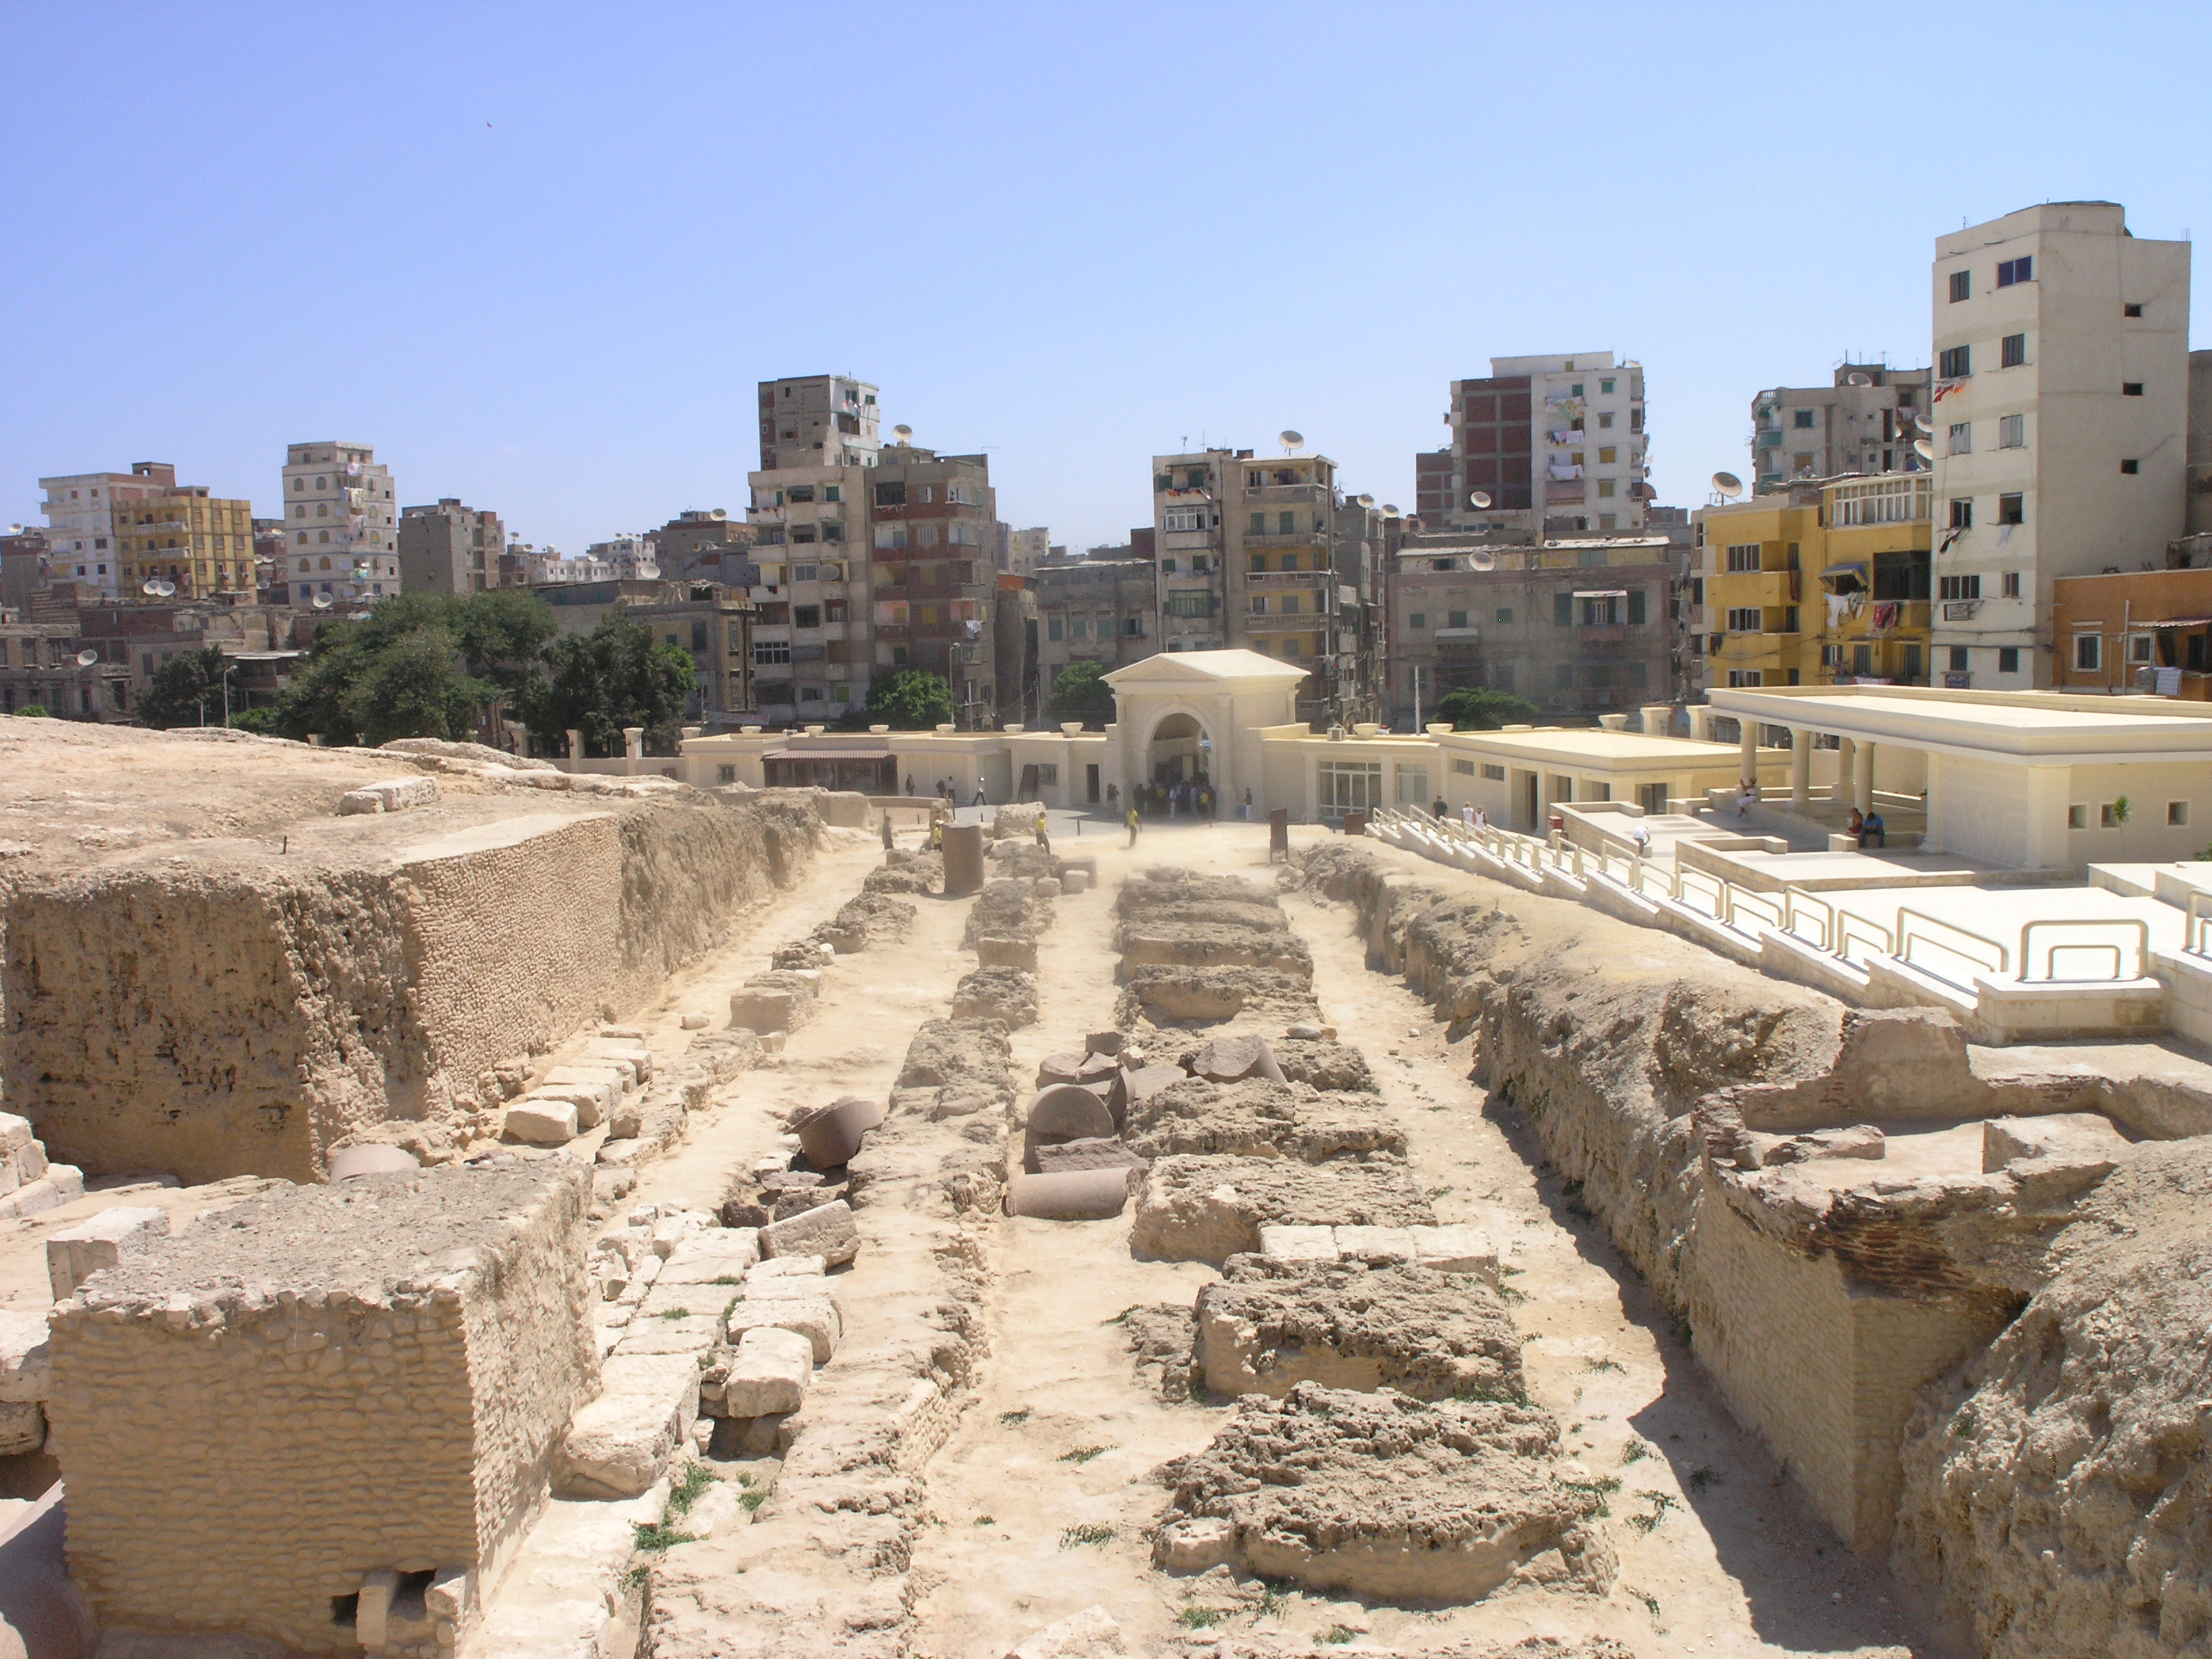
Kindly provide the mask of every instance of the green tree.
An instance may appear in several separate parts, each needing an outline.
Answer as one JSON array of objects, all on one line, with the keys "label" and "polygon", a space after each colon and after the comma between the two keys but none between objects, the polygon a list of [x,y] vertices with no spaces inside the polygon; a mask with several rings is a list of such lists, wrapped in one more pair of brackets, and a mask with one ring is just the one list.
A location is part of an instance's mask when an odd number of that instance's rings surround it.
[{"label": "green tree", "polygon": [[334,746],[374,745],[407,736],[465,741],[472,733],[476,710],[496,694],[491,686],[461,672],[459,647],[448,625],[451,602],[435,594],[400,595],[380,602],[366,617],[324,623],[278,706],[275,726],[283,735],[300,738],[317,732]]},{"label": "green tree", "polygon": [[872,680],[865,709],[874,723],[887,723],[896,731],[924,731],[954,720],[954,707],[951,685],[945,678],[923,671],[905,669]]},{"label": "green tree", "polygon": [[466,674],[495,688],[502,700],[515,702],[544,673],[544,649],[559,631],[553,608],[540,597],[521,589],[494,589],[449,599],[446,624],[458,642]]},{"label": "green tree", "polygon": [[672,753],[681,718],[695,690],[695,664],[688,651],[653,643],[653,631],[617,607],[609,611],[592,635],[560,636],[544,648],[547,677],[526,686],[520,698],[522,716],[533,731],[553,733],[575,729],[582,732],[588,753],[613,757],[623,753],[623,728],[642,726],[649,750]]},{"label": "green tree", "polygon": [[17,718],[52,718],[50,711],[42,705],[35,703],[28,704],[15,712]]},{"label": "green tree", "polygon": [[162,730],[222,723],[224,704],[223,677],[232,660],[213,645],[179,653],[160,666],[139,706],[138,714],[146,725]]},{"label": "green tree", "polygon": [[1438,705],[1439,718],[1450,721],[1456,731],[1493,730],[1509,724],[1533,723],[1540,712],[1535,705],[1510,693],[1491,688],[1464,688],[1448,692]]},{"label": "green tree", "polygon": [[1050,716],[1056,721],[1080,720],[1087,726],[1103,727],[1115,718],[1115,704],[1112,688],[1103,680],[1104,665],[1091,661],[1074,661],[1064,667],[1055,678],[1049,701]]}]

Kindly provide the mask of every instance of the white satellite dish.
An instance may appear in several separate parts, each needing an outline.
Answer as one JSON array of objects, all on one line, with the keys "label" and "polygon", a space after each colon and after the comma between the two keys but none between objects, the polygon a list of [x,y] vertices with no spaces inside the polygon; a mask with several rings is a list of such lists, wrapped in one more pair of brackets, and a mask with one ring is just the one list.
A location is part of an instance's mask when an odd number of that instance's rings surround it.
[{"label": "white satellite dish", "polygon": [[1400,516],[1400,509],[1394,504],[1384,503],[1382,511],[1386,518],[1396,518]]},{"label": "white satellite dish", "polygon": [[1914,440],[1912,447],[1916,453],[1923,459],[1933,459],[1934,447],[1929,439],[1924,437]]},{"label": "white satellite dish", "polygon": [[1478,509],[1486,509],[1492,506],[1493,499],[1490,493],[1486,491],[1478,490],[1471,493],[1468,500],[1472,507]]},{"label": "white satellite dish", "polygon": [[166,579],[159,579],[155,584],[155,591],[158,595],[164,598],[173,596],[177,591],[176,584],[173,581]]},{"label": "white satellite dish", "polygon": [[1476,572],[1486,572],[1493,570],[1496,566],[1496,555],[1487,549],[1478,549],[1470,555],[1470,567]]},{"label": "white satellite dish", "polygon": [[1285,429],[1279,434],[1279,440],[1284,447],[1286,454],[1295,454],[1304,447],[1304,442],[1302,434],[1294,429]]},{"label": "white satellite dish", "polygon": [[901,446],[909,443],[913,434],[913,428],[908,424],[899,424],[893,427],[893,436]]},{"label": "white satellite dish", "polygon": [[325,611],[331,609],[334,603],[333,596],[327,593],[319,593],[313,596],[311,601],[313,607],[319,611]]},{"label": "white satellite dish", "polygon": [[1726,471],[1718,471],[1711,476],[1711,483],[1713,490],[1726,498],[1733,499],[1743,493],[1742,481],[1735,474]]},{"label": "white satellite dish", "polygon": [[1356,497],[1357,504],[1364,508],[1372,508],[1376,506],[1375,499],[1372,495],[1364,493]]},{"label": "white satellite dish", "polygon": [[142,593],[149,597],[158,596],[159,583],[150,579],[142,584]]},{"label": "white satellite dish", "polygon": [[76,659],[77,665],[83,667],[89,667],[96,665],[101,660],[100,653],[94,650],[88,649],[77,653]]},{"label": "white satellite dish", "polygon": [[638,578],[643,580],[656,579],[660,574],[659,567],[656,563],[646,562],[637,566]]},{"label": "white satellite dish", "polygon": [[1847,385],[1853,387],[1863,388],[1871,386],[1873,383],[1872,377],[1863,372],[1853,372],[1847,376]]}]

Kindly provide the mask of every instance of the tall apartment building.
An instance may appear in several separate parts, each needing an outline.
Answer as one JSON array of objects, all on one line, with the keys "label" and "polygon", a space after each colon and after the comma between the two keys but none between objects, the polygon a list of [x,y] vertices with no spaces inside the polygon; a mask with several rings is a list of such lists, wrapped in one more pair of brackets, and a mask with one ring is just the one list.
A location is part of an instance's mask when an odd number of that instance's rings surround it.
[{"label": "tall apartment building", "polygon": [[784,468],[870,465],[879,443],[878,433],[878,387],[847,377],[822,375],[763,381],[758,386],[761,471],[771,472]]},{"label": "tall apartment building", "polygon": [[499,558],[506,545],[503,525],[496,512],[470,508],[455,498],[441,498],[434,505],[405,507],[399,518],[397,550],[402,590],[453,593],[479,592],[500,585]]},{"label": "tall apartment building", "polygon": [[1871,475],[1923,470],[1913,441],[1921,434],[1915,422],[1929,409],[1933,373],[1929,369],[1892,369],[1884,365],[1845,363],[1833,371],[1833,385],[1823,387],[1778,387],[1760,391],[1752,401],[1751,473],[1756,492],[1780,489],[1787,481],[1832,477],[1848,473]]},{"label": "tall apartment building", "polygon": [[997,517],[995,491],[989,483],[988,457],[980,454],[948,456],[902,442],[883,447],[868,474],[874,668],[878,672],[912,667],[942,675],[952,686],[957,722],[963,728],[985,729],[996,723],[997,680],[994,620],[998,574],[994,556]]},{"label": "tall apartment building", "polygon": [[106,472],[41,478],[48,528],[51,580],[75,581],[85,598],[135,597],[143,581],[156,574],[177,581],[180,592],[199,596],[252,592],[253,586],[253,529],[250,501],[214,497],[205,486],[178,486],[173,465],[141,461],[127,473]]},{"label": "tall apartment building", "polygon": [[1036,708],[1046,711],[1058,675],[1073,661],[1097,662],[1109,669],[1127,665],[1158,651],[1156,575],[1150,561],[1133,557],[1127,548],[1105,548],[1074,558],[1060,552],[1040,563],[1030,576],[1038,624]]},{"label": "tall apartment building", "polygon": [[292,538],[283,572],[296,604],[325,594],[334,600],[382,597],[400,591],[396,495],[388,467],[376,462],[372,447],[337,440],[289,444],[282,476],[284,516]]},{"label": "tall apartment building", "polygon": [[[1602,353],[1492,358],[1490,377],[1452,382],[1449,447],[1416,456],[1416,512],[1425,527],[1558,536],[1637,532],[1645,526],[1645,503],[1653,498],[1649,484],[1647,404],[1642,366]],[[1489,498],[1486,507],[1474,504],[1478,493]]]},{"label": "tall apartment building", "polygon": [[657,540],[653,536],[634,532],[623,532],[606,540],[587,545],[586,557],[613,565],[623,580],[653,580],[661,574]]},{"label": "tall apartment building", "polygon": [[1937,239],[1931,275],[1935,349],[1935,675],[1938,684],[2014,689],[2052,684],[2050,627],[2056,578],[2158,562],[2185,526],[2188,399],[2189,245],[2133,237],[2118,204],[2048,203]]},{"label": "tall apartment building", "polygon": [[1056,550],[1049,544],[1049,528],[1036,527],[1021,530],[1010,530],[1006,537],[1006,556],[1000,568],[1007,574],[1026,576],[1034,573]]}]

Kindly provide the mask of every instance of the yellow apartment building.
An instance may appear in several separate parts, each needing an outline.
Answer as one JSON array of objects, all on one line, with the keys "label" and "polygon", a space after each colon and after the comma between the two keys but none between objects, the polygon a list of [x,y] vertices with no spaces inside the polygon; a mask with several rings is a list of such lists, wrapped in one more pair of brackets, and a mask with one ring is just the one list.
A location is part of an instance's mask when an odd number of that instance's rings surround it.
[{"label": "yellow apartment building", "polygon": [[204,598],[233,592],[252,596],[256,590],[252,509],[250,501],[213,497],[204,486],[176,486],[156,496],[114,502],[112,530],[120,565],[121,592],[127,597],[137,597],[145,582],[158,577],[175,583],[179,597]]},{"label": "yellow apartment building", "polygon": [[1928,684],[1929,672],[1932,478],[1923,471],[1799,483],[1745,501],[1702,508],[1694,516],[1696,559],[1689,620],[1708,687],[1818,685],[1858,683]]}]

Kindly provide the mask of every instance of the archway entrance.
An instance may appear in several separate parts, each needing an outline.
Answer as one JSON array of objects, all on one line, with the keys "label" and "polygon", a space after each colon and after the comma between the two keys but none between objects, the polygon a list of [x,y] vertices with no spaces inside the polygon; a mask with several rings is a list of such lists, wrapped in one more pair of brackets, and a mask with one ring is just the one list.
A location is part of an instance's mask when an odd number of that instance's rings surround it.
[{"label": "archway entrance", "polygon": [[1191,714],[1178,713],[1165,716],[1154,729],[1148,750],[1146,771],[1149,781],[1161,787],[1210,781],[1212,744],[1201,724]]}]

